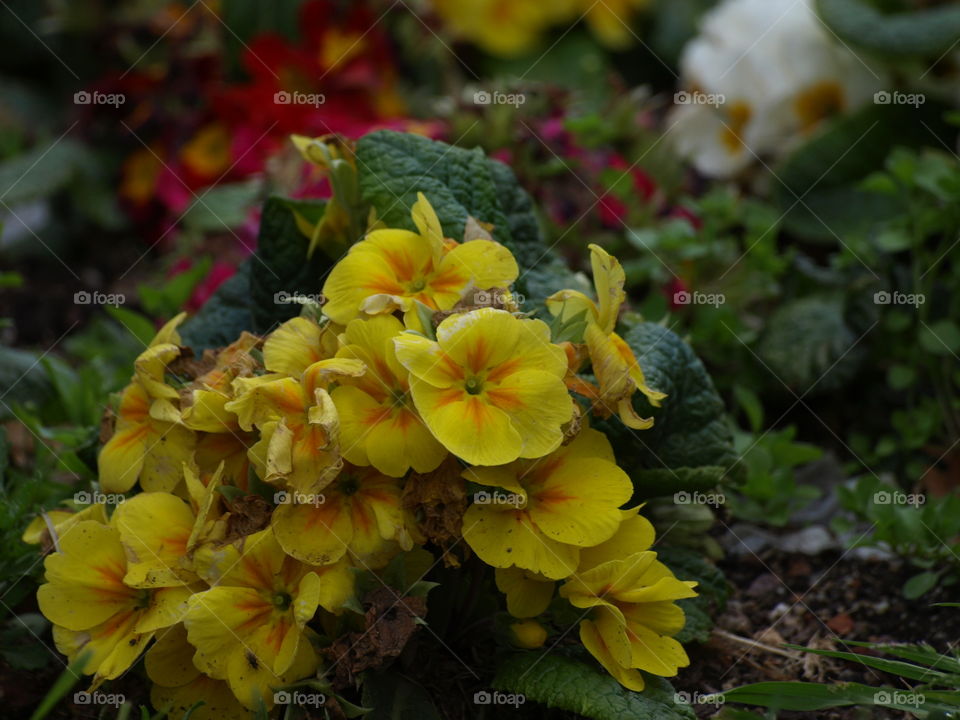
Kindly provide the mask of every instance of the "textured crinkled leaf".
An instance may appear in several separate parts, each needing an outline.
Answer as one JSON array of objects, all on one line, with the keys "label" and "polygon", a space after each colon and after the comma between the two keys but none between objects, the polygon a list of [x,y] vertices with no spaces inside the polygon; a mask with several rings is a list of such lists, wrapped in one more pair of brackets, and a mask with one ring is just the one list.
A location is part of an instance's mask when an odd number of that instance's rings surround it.
[{"label": "textured crinkled leaf", "polygon": [[536,306],[549,294],[570,284],[571,273],[557,255],[547,248],[542,239],[532,202],[507,166],[486,157],[480,149],[467,150],[419,136],[383,130],[368,134],[358,141],[356,153],[362,194],[375,210],[377,218],[389,227],[415,229],[410,216],[410,209],[420,191],[428,198],[437,214],[445,235],[455,239],[462,239],[468,216],[493,225],[492,237],[513,251],[522,272],[515,289]]},{"label": "textured crinkled leaf", "polygon": [[636,493],[633,499],[642,499],[665,496],[681,491],[703,491],[716,487],[723,479],[729,467],[714,465],[695,467],[641,469],[635,470],[631,473]]},{"label": "textured crinkled leaf", "polygon": [[187,320],[180,328],[181,337],[184,343],[197,351],[209,348],[224,347],[235,341],[243,330],[252,330],[253,324],[250,308],[250,261],[248,260],[239,267],[236,273],[221,284],[198,312]]},{"label": "textured crinkled leaf", "polygon": [[[779,309],[771,318],[757,348],[759,356],[777,378],[796,392],[826,392],[837,388],[854,376],[864,356],[865,348],[856,344],[857,336],[845,321],[843,302],[838,298],[813,296],[794,301]],[[779,385],[775,378],[771,378],[775,384]]]},{"label": "textured crinkled leaf", "polygon": [[[649,468],[669,468],[679,474],[679,468],[700,468],[706,466],[732,467],[736,460],[730,425],[725,415],[724,404],[705,368],[690,346],[669,329],[655,323],[641,322],[623,328],[622,336],[634,351],[649,386],[668,395],[659,408],[652,408],[638,392],[634,397],[634,403],[641,417],[655,417],[655,424],[650,430],[632,431],[626,428],[615,418],[597,424],[611,439],[620,465],[626,469],[636,481],[643,480],[642,470]],[[707,471],[684,471],[692,484],[689,489],[696,489]],[[670,494],[680,487],[668,487]]]},{"label": "textured crinkled leaf", "polygon": [[532,652],[512,655],[502,662],[493,681],[494,687],[505,692],[522,693],[528,702],[534,701],[552,708],[559,708],[596,720],[693,720],[695,716],[691,707],[674,703],[674,690],[666,680],[645,674],[646,689],[641,693],[631,691],[623,687],[611,676],[591,664],[563,655]]},{"label": "textured crinkled leaf", "polygon": [[322,201],[302,201],[272,195],[264,205],[261,221],[256,254],[251,260],[250,289],[253,330],[264,334],[280,323],[300,314],[301,306],[294,303],[276,302],[279,292],[291,296],[297,293],[319,296],[325,275],[336,259],[327,258],[322,252],[317,252],[308,260],[307,255],[309,240],[298,227],[294,211],[304,214],[308,205],[312,207],[314,216],[323,205]]}]

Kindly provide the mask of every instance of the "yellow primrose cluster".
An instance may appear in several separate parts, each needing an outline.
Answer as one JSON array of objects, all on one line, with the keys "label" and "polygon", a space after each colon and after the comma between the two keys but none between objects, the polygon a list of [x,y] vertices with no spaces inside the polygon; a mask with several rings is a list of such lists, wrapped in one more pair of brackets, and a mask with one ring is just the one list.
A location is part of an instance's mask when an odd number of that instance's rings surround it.
[{"label": "yellow primrose cluster", "polygon": [[[357,607],[356,570],[380,571],[394,558],[422,546],[449,552],[426,527],[422,508],[406,500],[432,479],[476,488],[472,503],[455,518],[456,536],[490,567],[511,615],[525,620],[543,614],[557,596],[584,611],[579,633],[584,646],[626,687],[642,689],[641,671],[672,676],[688,659],[673,637],[684,625],[683,611],[673,601],[695,595],[692,582],[678,581],[650,549],[654,530],[635,508],[624,510],[634,491],[604,434],[589,426],[589,418],[616,415],[632,429],[653,424],[635,413],[631,397],[639,390],[656,406],[664,396],[650,389],[630,348],[613,330],[624,295],[624,272],[614,257],[591,245],[596,301],[577,291],[560,291],[547,301],[554,328],[580,328],[573,338],[555,343],[550,325],[520,313],[508,289],[520,274],[514,256],[472,220],[472,239],[446,239],[432,206],[422,194],[411,210],[416,230],[373,229],[333,268],[325,282],[322,318],[314,309],[284,323],[263,338],[245,332],[230,346],[197,358],[181,343],[177,317],[165,326],[135,362],[134,375],[119,399],[112,435],[100,453],[100,488],[121,498],[112,514],[96,504],[77,512],[53,511],[29,527],[24,540],[53,544],[38,597],[41,611],[54,625],[55,644],[99,684],[124,674],[144,651],[154,705],[175,717],[203,699],[195,718],[246,717],[250,709],[273,706],[273,689],[326,672],[318,626],[328,638],[333,619]],[[546,636],[541,625],[525,622],[526,645],[542,644]],[[576,374],[589,364],[596,384]],[[591,402],[582,408],[570,391]]]}]

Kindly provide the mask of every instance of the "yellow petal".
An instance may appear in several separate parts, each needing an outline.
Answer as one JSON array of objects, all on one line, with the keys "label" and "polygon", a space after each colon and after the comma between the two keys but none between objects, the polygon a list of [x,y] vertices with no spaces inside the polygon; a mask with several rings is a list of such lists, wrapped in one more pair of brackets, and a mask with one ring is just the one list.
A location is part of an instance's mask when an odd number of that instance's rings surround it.
[{"label": "yellow petal", "polygon": [[[251,431],[254,425],[260,426],[287,413],[302,411],[305,400],[304,395],[296,380],[274,373],[250,378],[237,378],[231,383],[235,398],[224,405],[226,409],[236,414],[240,427],[246,431]],[[285,394],[290,396],[284,400]]]},{"label": "yellow petal", "polygon": [[274,688],[289,685],[315,673],[318,665],[318,657],[309,640],[304,636],[298,643],[295,657],[288,669],[281,673],[276,672],[250,652],[232,653],[227,668],[229,684],[238,700],[249,709],[255,709],[262,697],[265,706],[269,711],[274,705]]},{"label": "yellow petal", "polygon": [[102,448],[98,458],[99,477],[102,489],[109,493],[122,493],[128,491],[136,482],[142,470],[150,438],[152,421],[149,417],[149,400],[144,389],[139,384],[133,383],[126,387],[121,397],[116,428],[113,436]]},{"label": "yellow petal", "polygon": [[484,290],[492,288],[508,288],[518,277],[519,269],[515,259],[508,249],[499,243],[487,240],[477,239],[458,245],[446,255],[440,265],[441,271],[455,269],[458,274],[466,278],[465,286]]},{"label": "yellow petal", "polygon": [[157,684],[166,687],[175,687],[189,683],[200,675],[200,671],[195,667],[192,660],[194,649],[188,642],[186,629],[181,622],[157,634],[157,640],[145,655],[145,667],[148,677]]},{"label": "yellow petal", "polygon": [[171,626],[182,621],[187,611],[189,598],[195,593],[193,587],[181,585],[176,587],[169,587],[161,588],[151,591],[149,606],[140,613],[135,630],[139,633],[151,633]]},{"label": "yellow petal", "polygon": [[512,423],[508,414],[477,396],[469,394],[457,388],[439,389],[418,379],[411,382],[411,390],[417,409],[433,435],[451,452],[472,465],[499,465],[511,462],[519,456],[523,448],[524,440]]},{"label": "yellow petal", "polygon": [[296,317],[282,324],[267,337],[263,349],[264,365],[268,371],[285,374],[298,379],[306,368],[315,362],[330,357],[336,352],[337,344],[335,335],[326,327],[322,327],[307,317]]},{"label": "yellow petal", "polygon": [[167,343],[152,345],[139,356],[134,363],[135,377],[152,398],[166,398],[174,400],[179,397],[178,390],[165,383],[165,375],[167,366],[181,354],[178,345]]},{"label": "yellow petal", "polygon": [[189,608],[184,619],[190,643],[196,648],[194,662],[197,667],[213,677],[225,679],[229,659],[232,654],[243,651],[245,645],[249,643],[252,632],[268,620],[274,606],[252,588],[218,586],[192,596],[187,604]]},{"label": "yellow petal", "polygon": [[86,630],[104,622],[117,613],[130,609],[135,605],[140,591],[124,586],[123,579],[126,572],[126,559],[119,535],[113,528],[93,521],[85,521],[79,523],[60,539],[61,552],[49,555],[45,561],[47,583],[38,588],[38,601],[41,611],[51,622],[71,630]]},{"label": "yellow petal", "polygon": [[179,345],[183,343],[177,330],[178,326],[187,318],[187,312],[182,312],[166,323],[157,333],[151,342],[150,347],[162,344],[170,344]]},{"label": "yellow petal", "polygon": [[[443,351],[459,366],[465,369],[468,374],[476,374],[514,360],[516,347],[520,338],[524,323],[505,311],[491,308],[483,308],[466,313],[452,315],[441,322],[437,329],[437,341]],[[420,376],[417,372],[411,369],[414,374]]]},{"label": "yellow petal", "polygon": [[427,240],[431,249],[434,265],[440,262],[444,244],[444,235],[438,217],[432,206],[422,192],[417,192],[417,201],[411,206],[411,216],[419,234]]},{"label": "yellow petal", "polygon": [[272,523],[277,539],[285,552],[302,561],[314,565],[327,565],[338,561],[345,555],[353,536],[353,528],[349,508],[333,495],[317,505],[301,504],[281,504],[273,512]]},{"label": "yellow petal", "polygon": [[187,543],[195,523],[194,513],[186,502],[172,494],[160,492],[144,492],[118,505],[112,519],[127,553],[127,572],[123,581],[131,587],[148,588],[179,585],[196,580],[196,576],[181,565],[187,550]]},{"label": "yellow petal", "polygon": [[575,458],[560,466],[535,487],[529,487],[528,511],[539,530],[549,537],[562,542],[583,547],[599,544],[613,536],[620,524],[619,507],[630,499],[633,492],[633,485],[626,473],[613,463],[597,458]]},{"label": "yellow petal", "polygon": [[[101,503],[94,503],[76,512],[69,510],[50,510],[46,514],[58,538],[62,537],[80,522],[87,521],[93,521],[103,524],[107,523],[105,504]],[[33,519],[25,530],[21,539],[27,544],[38,544],[44,541],[49,535],[47,522],[42,515]]]},{"label": "yellow petal", "polygon": [[581,553],[580,564],[580,572],[589,569],[609,561],[627,557],[633,553],[649,550],[655,538],[655,532],[651,523],[645,518],[638,514],[639,507],[628,511],[623,511],[620,524],[615,534],[608,540],[598,545],[584,549]]},{"label": "yellow petal", "polygon": [[514,617],[519,618],[535,617],[546,611],[552,598],[554,589],[554,582],[536,574],[517,568],[497,568],[495,572],[495,579],[498,589],[506,595],[508,612]]},{"label": "yellow petal", "polygon": [[591,262],[594,282],[598,299],[598,324],[603,331],[608,334],[613,332],[619,310],[625,299],[625,293],[623,288],[625,283],[625,274],[619,262],[599,245],[591,244],[589,248],[591,252]]},{"label": "yellow petal", "polygon": [[470,546],[485,563],[500,568],[517,567],[540,573],[550,579],[560,579],[568,576],[575,571],[578,560],[578,549],[543,536],[535,528],[524,511],[503,510],[495,507],[473,504],[467,510],[463,519],[463,536]]},{"label": "yellow petal", "polygon": [[196,436],[189,430],[179,425],[156,423],[152,426],[140,479],[140,485],[145,491],[158,492],[172,492],[182,481],[182,468],[184,463],[192,459]]},{"label": "yellow petal", "polygon": [[627,632],[630,639],[630,645],[632,652],[631,666],[659,676],[671,677],[676,675],[679,668],[689,666],[689,660],[681,644],[672,638],[663,636],[638,623],[628,622]]},{"label": "yellow petal", "polygon": [[439,344],[422,336],[411,333],[403,333],[393,339],[397,360],[415,377],[437,388],[449,388],[455,383],[464,379],[464,371],[455,361],[442,350]]},{"label": "yellow petal", "polygon": [[494,406],[504,411],[509,416],[511,425],[522,437],[522,445],[519,455],[525,458],[537,458],[546,455],[559,447],[563,439],[562,425],[570,421],[573,413],[573,402],[562,380],[552,374],[536,370],[524,370],[510,375],[494,386],[485,389],[484,397]]},{"label": "yellow petal", "polygon": [[344,325],[359,315],[364,299],[373,295],[406,295],[408,284],[421,275],[431,261],[431,250],[425,240],[415,233],[403,230],[377,230],[368,234],[365,240],[353,246],[349,254],[335,265],[324,283],[323,292],[328,301],[323,307],[324,314],[335,322]]},{"label": "yellow petal", "polygon": [[230,395],[222,391],[208,390],[194,390],[192,398],[193,404],[184,410],[182,416],[183,424],[189,429],[214,433],[229,432],[238,428],[237,416],[224,406],[231,400]]},{"label": "yellow petal", "polygon": [[152,687],[150,695],[151,704],[159,711],[166,711],[168,718],[183,718],[189,710],[191,720],[249,720],[251,713],[238,701],[227,683],[221,680],[216,680],[201,674],[187,684],[168,688],[158,684]]},{"label": "yellow petal", "polygon": [[320,606],[329,612],[339,615],[343,610],[344,604],[354,595],[356,574],[353,570],[351,565],[345,558],[335,563],[315,569],[315,573],[320,577],[320,591],[318,601]]},{"label": "yellow petal", "polygon": [[606,644],[595,623],[589,620],[583,620],[580,625],[580,637],[581,641],[588,651],[598,660],[605,670],[626,688],[639,692],[643,691],[645,684],[642,675],[636,670],[626,668],[620,665],[614,658],[610,648]]}]

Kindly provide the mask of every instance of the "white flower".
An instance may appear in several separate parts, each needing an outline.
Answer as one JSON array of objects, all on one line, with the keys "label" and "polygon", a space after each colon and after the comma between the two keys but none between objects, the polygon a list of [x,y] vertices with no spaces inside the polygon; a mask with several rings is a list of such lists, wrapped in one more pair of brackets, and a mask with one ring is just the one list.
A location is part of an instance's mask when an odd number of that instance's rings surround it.
[{"label": "white flower", "polygon": [[[863,60],[833,37],[816,16],[811,0],[726,0],[704,17],[700,34],[685,47],[681,62],[683,85],[691,90],[690,102],[678,105],[671,118],[678,150],[706,175],[722,177],[736,174],[760,157],[781,155],[816,127],[823,119],[841,112],[848,112],[869,101],[883,83],[879,72],[867,66]],[[698,98],[722,98],[717,103],[699,102]]]}]

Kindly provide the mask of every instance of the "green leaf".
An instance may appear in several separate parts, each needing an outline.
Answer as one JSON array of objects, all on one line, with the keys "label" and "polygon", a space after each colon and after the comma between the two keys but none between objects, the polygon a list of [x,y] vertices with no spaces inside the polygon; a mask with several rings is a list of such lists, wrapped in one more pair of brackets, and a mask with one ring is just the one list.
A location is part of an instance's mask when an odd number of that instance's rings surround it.
[{"label": "green leaf", "polygon": [[198,313],[187,319],[179,330],[184,343],[198,351],[208,348],[223,347],[233,342],[243,330],[253,330],[253,322],[249,306],[250,298],[250,260],[242,264],[234,275],[221,284],[203,306]]},{"label": "green leaf", "polygon": [[581,105],[591,108],[606,107],[609,103],[612,86],[605,79],[611,71],[609,56],[587,32],[573,29],[554,42],[545,53],[546,47],[535,48],[530,54],[505,60],[495,59],[490,62],[490,77],[522,77],[529,87],[532,82],[569,88]]},{"label": "green leaf", "polygon": [[622,687],[613,677],[592,665],[563,655],[533,652],[512,655],[502,662],[493,681],[493,687],[506,692],[523,694],[526,698],[553,708],[559,708],[595,720],[692,720],[696,717],[689,706],[676,704],[672,687],[666,680],[645,675],[646,687],[641,694]]},{"label": "green leaf", "polygon": [[145,346],[148,346],[156,334],[156,328],[150,319],[141,314],[124,307],[107,305],[103,308],[110,316],[120,324]]},{"label": "green leaf", "polygon": [[34,403],[39,405],[54,396],[55,389],[41,363],[39,354],[22,350],[0,346],[0,397],[3,401],[0,405],[0,419],[6,419],[12,416],[10,410],[15,404],[26,403]]},{"label": "green leaf", "polygon": [[909,55],[938,57],[953,47],[960,34],[960,7],[948,4],[911,12],[885,13],[866,0],[817,0],[817,9],[822,20],[831,30],[843,40],[882,55],[905,56]]},{"label": "green leaf", "polygon": [[390,227],[414,229],[409,209],[422,191],[436,211],[445,236],[461,239],[468,216],[493,225],[493,237],[512,251],[521,269],[521,276],[515,284],[517,293],[538,306],[549,294],[571,284],[573,276],[563,261],[544,244],[531,200],[506,165],[486,158],[481,149],[467,150],[419,136],[383,130],[368,134],[358,141],[356,153],[362,194],[375,210],[377,218]]},{"label": "green leaf", "polygon": [[79,143],[69,138],[65,138],[53,144],[41,143],[28,151],[0,163],[0,197],[6,205],[13,206],[50,195],[60,189],[73,180],[89,158],[87,150]]},{"label": "green leaf", "polygon": [[960,679],[956,676],[911,663],[883,658],[879,658],[868,655],[850,652],[824,650],[792,645],[787,645],[792,649],[823,656],[846,660],[883,671],[900,677],[934,683],[946,681],[955,682]]},{"label": "green leaf", "polygon": [[440,720],[440,715],[426,690],[398,673],[390,671],[377,673],[368,670],[363,676],[362,697],[362,706],[373,709],[364,717],[368,720]]},{"label": "green leaf", "polygon": [[250,262],[250,306],[255,332],[267,332],[278,324],[300,314],[300,304],[284,302],[284,298],[298,293],[319,298],[324,276],[333,264],[323,253],[316,253],[308,260],[309,239],[299,230],[294,211],[304,213],[303,202],[272,195],[264,205],[259,233],[257,250]]},{"label": "green leaf", "polygon": [[955,322],[948,320],[941,320],[930,324],[924,324],[920,331],[919,338],[921,346],[927,351],[933,354],[943,356],[953,355],[960,351],[960,328]]},{"label": "green leaf", "polygon": [[[960,674],[960,660],[946,654],[942,654],[928,645],[893,645],[846,640],[846,644],[854,646],[868,648],[917,663],[923,664],[929,667],[954,674]],[[934,606],[947,606],[960,607],[959,603],[935,603]]]},{"label": "green leaf", "polygon": [[[876,688],[858,683],[840,683],[825,685],[809,682],[762,682],[724,691],[726,702],[735,702],[783,710],[812,711],[830,708],[856,705],[877,706],[913,712],[919,709],[932,710],[952,710],[957,706],[940,702],[931,702],[934,693],[924,692],[928,702],[919,705],[893,701],[895,697],[904,698],[913,694],[902,691],[894,692],[893,688]],[[960,700],[960,693],[935,693],[938,698]]]},{"label": "green leaf", "polygon": [[46,717],[69,691],[82,677],[80,670],[88,663],[92,655],[92,651],[88,649],[81,651],[71,664],[66,667],[48,691],[31,716],[30,720],[41,720]]},{"label": "green leaf", "polygon": [[255,204],[259,191],[259,182],[247,182],[221,185],[200,191],[182,218],[184,225],[189,229],[201,232],[227,232],[242,225],[246,220],[250,211]]},{"label": "green leaf", "polygon": [[763,406],[759,398],[755,392],[747,387],[742,385],[734,385],[733,392],[738,404],[744,411],[747,416],[752,432],[758,434],[762,428],[764,415]]},{"label": "green leaf", "polygon": [[906,231],[900,228],[890,227],[879,233],[875,239],[875,244],[881,251],[894,253],[911,248],[912,243],[912,238]]},{"label": "green leaf", "polygon": [[168,317],[177,314],[190,298],[195,288],[208,275],[212,262],[208,256],[197,261],[188,269],[160,283],[138,285],[138,294],[145,311],[153,316]]},{"label": "green leaf", "polygon": [[915,575],[908,579],[903,587],[903,593],[904,597],[911,600],[919,598],[934,587],[935,587],[940,576],[940,572],[926,571]]},{"label": "green leaf", "polygon": [[855,375],[865,354],[864,347],[857,344],[857,337],[845,321],[843,303],[839,298],[810,296],[789,303],[780,308],[770,319],[766,331],[758,345],[758,355],[766,365],[776,385],[778,380],[797,392],[826,392],[840,387]]},{"label": "green leaf", "polygon": [[705,491],[715,487],[720,483],[729,467],[711,465],[707,466],[670,468],[635,469],[631,473],[635,491],[634,500],[671,495],[681,491]]},{"label": "green leaf", "polygon": [[807,239],[834,242],[846,235],[868,230],[896,217],[906,208],[903,196],[875,193],[863,188],[861,182],[873,172],[884,168],[886,159],[893,147],[930,145],[943,135],[942,142],[949,143],[939,107],[931,101],[918,108],[900,104],[881,105],[871,104],[857,112],[830,120],[819,132],[789,155],[776,170],[779,182],[774,191],[775,200],[785,215],[784,224],[786,229]]},{"label": "green leaf", "polygon": [[[651,408],[639,392],[634,395],[634,403],[642,417],[654,416],[655,424],[650,430],[630,431],[616,417],[597,423],[610,437],[620,465],[638,480],[639,488],[662,479],[667,482],[663,488],[673,492],[669,480],[673,473],[654,475],[640,473],[646,468],[659,469],[667,468],[695,483],[705,482],[712,472],[707,466],[733,467],[737,458],[733,448],[731,427],[725,415],[723,402],[705,368],[690,346],[670,330],[654,323],[642,322],[625,326],[622,336],[634,352],[650,387],[667,394],[660,408]],[[681,474],[680,468],[701,468],[696,471],[689,470]]]},{"label": "green leaf", "polygon": [[895,390],[902,390],[912,386],[916,379],[916,371],[911,367],[906,365],[896,364],[890,367],[887,374],[887,380],[890,387]]}]

